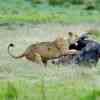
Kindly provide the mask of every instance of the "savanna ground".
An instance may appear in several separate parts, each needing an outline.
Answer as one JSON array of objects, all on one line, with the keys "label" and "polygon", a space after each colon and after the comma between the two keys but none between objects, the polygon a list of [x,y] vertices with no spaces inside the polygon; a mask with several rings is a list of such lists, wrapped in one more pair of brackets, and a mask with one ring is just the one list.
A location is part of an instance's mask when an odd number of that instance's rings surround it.
[{"label": "savanna ground", "polygon": [[23,52],[27,46],[28,46],[33,43],[35,43],[39,41],[49,41],[54,40],[57,36],[63,34],[65,37],[68,31],[77,32],[83,31],[96,28],[97,29],[99,29],[99,24],[85,24],[87,23],[81,24],[70,25],[62,24],[32,24],[26,23],[28,24],[20,24],[22,25],[16,24],[11,24],[3,26],[0,27],[0,53],[1,51],[0,58],[0,100],[99,100],[100,98],[100,73],[99,62],[96,68],[81,67],[68,65],[64,66],[60,65],[61,66],[52,65],[49,61],[47,68],[44,67],[26,60],[27,59],[20,59],[16,60],[9,56],[7,51],[7,47],[9,43],[13,43],[16,45],[14,49],[12,49],[12,53],[17,55]]},{"label": "savanna ground", "polygon": [[[100,61],[98,64],[96,68],[91,68],[83,66],[84,67],[70,65],[62,66],[53,65],[49,62],[48,66],[45,69],[43,65],[39,65],[26,60],[25,58],[16,60],[12,58],[8,55],[7,48],[9,43],[13,43],[16,45],[14,49],[12,49],[12,53],[17,54],[15,55],[22,53],[25,49],[25,48],[31,44],[36,42],[53,40],[57,37],[61,35],[68,36],[66,35],[68,31],[76,32],[80,32],[92,29],[93,33],[93,37],[92,38],[97,40],[98,41],[100,40],[100,0],[0,0],[0,100],[100,100]],[[95,28],[99,30],[95,32]]]}]

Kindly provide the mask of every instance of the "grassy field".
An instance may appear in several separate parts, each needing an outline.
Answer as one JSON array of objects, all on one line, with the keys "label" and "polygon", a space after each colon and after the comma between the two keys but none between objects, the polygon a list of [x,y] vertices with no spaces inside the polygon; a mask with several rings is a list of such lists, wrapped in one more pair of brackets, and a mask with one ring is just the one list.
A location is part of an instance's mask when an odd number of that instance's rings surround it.
[{"label": "grassy field", "polygon": [[0,46],[1,44],[0,50],[1,54],[0,55],[0,100],[99,100],[100,98],[100,67],[99,69],[100,64],[99,62],[96,68],[91,68],[74,66],[68,65],[70,66],[65,66],[59,65],[61,66],[52,65],[49,61],[49,65],[45,69],[44,67],[37,64],[33,63],[30,62],[25,59],[21,59],[17,60],[14,59],[9,56],[7,51],[7,47],[9,43],[15,43],[16,45],[12,52],[17,55],[18,54],[22,53],[25,49],[26,47],[32,43],[36,43],[38,41],[43,41],[52,40],[60,34],[66,35],[68,31],[78,32],[86,30],[91,28],[95,28],[99,29],[99,23],[95,24],[78,24],[74,25],[58,24],[21,24],[23,25],[15,24],[11,24],[3,26],[0,27]]},{"label": "grassy field", "polygon": [[[99,0],[87,0],[86,1],[85,4],[82,2],[86,0],[49,0],[49,4],[48,5],[47,0],[0,0],[0,56],[0,100],[100,100],[100,61],[98,64],[96,68],[88,68],[84,66],[82,67],[69,65],[63,66],[52,65],[50,61],[46,69],[45,67],[37,64],[30,62],[25,59],[20,59],[16,60],[12,58],[8,55],[7,48],[9,43],[13,43],[16,45],[12,52],[13,53],[17,55],[23,52],[27,46],[31,45],[30,44],[42,41],[54,40],[55,38],[56,37],[61,35],[66,37],[67,32],[71,31],[77,33],[75,32],[80,32],[89,30],[93,32],[94,33],[92,38],[98,40],[96,41],[100,41],[100,13]],[[94,4],[96,4],[95,9],[89,10],[83,9],[92,3],[90,1]],[[45,2],[40,4],[36,4],[37,2],[38,1]],[[62,5],[58,2],[62,2],[62,1],[66,2]],[[96,28],[98,31],[94,32]]]},{"label": "grassy field", "polygon": [[91,10],[88,11],[84,9],[84,6],[76,5],[72,5],[74,6],[69,5],[68,7],[66,6],[51,6],[47,4],[43,4],[33,5],[29,3],[31,2],[25,2],[25,0],[19,0],[11,1],[13,0],[8,0],[8,2],[6,2],[2,0],[0,2],[0,23],[15,23],[22,22],[26,23],[24,22],[39,23],[67,23],[65,24],[79,23],[90,22],[88,23],[96,22],[100,22],[100,14],[99,10],[96,9],[91,11]]},{"label": "grassy field", "polygon": [[27,81],[23,80],[23,81],[18,80],[16,81],[9,81],[3,82],[5,81],[0,82],[0,86],[1,84],[2,88],[0,88],[0,99],[3,100],[53,100],[51,99],[56,100],[67,100],[65,99],[70,100],[98,100],[100,99],[99,95],[100,97],[100,90],[98,89],[96,89],[92,87],[91,88],[89,84],[86,84],[86,82],[80,80],[76,81],[65,81],[54,83],[56,82],[51,82],[47,83],[44,81],[40,81],[33,83],[29,80]]}]

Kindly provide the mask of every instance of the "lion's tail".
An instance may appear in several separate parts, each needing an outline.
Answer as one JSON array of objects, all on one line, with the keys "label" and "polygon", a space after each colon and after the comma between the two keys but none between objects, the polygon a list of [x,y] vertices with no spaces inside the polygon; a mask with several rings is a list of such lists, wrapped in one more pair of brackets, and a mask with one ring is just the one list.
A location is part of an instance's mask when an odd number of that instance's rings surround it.
[{"label": "lion's tail", "polygon": [[24,53],[18,56],[13,55],[10,50],[10,47],[14,47],[14,43],[13,45],[12,43],[8,45],[8,54],[15,59],[21,58],[25,56]]}]

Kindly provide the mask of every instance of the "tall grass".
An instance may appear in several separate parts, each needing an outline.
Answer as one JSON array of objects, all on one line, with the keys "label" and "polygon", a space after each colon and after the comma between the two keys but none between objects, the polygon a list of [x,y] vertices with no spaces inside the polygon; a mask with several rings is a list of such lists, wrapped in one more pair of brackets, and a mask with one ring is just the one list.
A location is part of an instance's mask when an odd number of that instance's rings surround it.
[{"label": "tall grass", "polygon": [[32,83],[32,81],[28,80],[27,81],[23,80],[18,80],[14,81],[15,80],[11,81],[0,81],[0,100],[53,100],[51,99],[56,100],[98,100],[100,99],[99,95],[100,97],[100,90],[95,88],[96,87],[92,88],[94,87],[88,85],[84,82],[80,81],[65,81],[53,82],[53,83],[49,81],[49,83],[42,80],[40,81],[35,82],[37,83]]}]

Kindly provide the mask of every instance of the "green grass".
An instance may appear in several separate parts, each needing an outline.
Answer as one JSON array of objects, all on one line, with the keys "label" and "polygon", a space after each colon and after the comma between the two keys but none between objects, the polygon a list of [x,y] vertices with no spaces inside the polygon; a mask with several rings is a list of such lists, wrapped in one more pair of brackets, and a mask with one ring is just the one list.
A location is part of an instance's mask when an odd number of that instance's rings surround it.
[{"label": "green grass", "polygon": [[[3,6],[0,7],[1,8],[6,8],[4,9],[0,9],[0,14],[1,12],[0,19],[0,23],[7,22],[24,22],[41,23],[49,23],[47,22],[56,23],[65,23],[67,24],[88,22],[92,23],[90,22],[100,22],[100,15],[99,11],[96,10],[92,11],[88,11],[82,10],[84,9],[80,6],[72,6],[68,7],[60,6],[54,6],[54,7],[44,4],[45,5],[29,6],[29,4],[27,8],[27,6],[23,4],[25,7],[22,8],[21,4],[20,7],[15,7],[17,6],[13,7],[12,5],[12,7],[8,9],[7,7]],[[4,4],[7,6],[9,6],[9,4]]]},{"label": "green grass", "polygon": [[0,81],[0,100],[53,100],[51,99],[56,100],[98,100],[100,99],[99,95],[100,97],[100,89],[94,89],[94,87],[90,86],[83,81],[65,81],[54,83],[55,82],[51,83],[53,82],[46,83],[44,79],[44,82],[41,80],[34,83],[31,83],[33,82],[26,80],[28,81],[22,80],[15,80],[17,81],[11,80],[13,81]]},{"label": "green grass", "polygon": [[[100,22],[100,14],[99,10],[95,9],[96,10],[88,11],[84,10],[84,5],[80,5],[72,4],[74,5],[69,4],[68,6],[68,4],[64,5],[66,4],[59,6],[60,5],[52,6],[51,6],[47,3],[39,4],[35,4],[31,2],[33,1],[29,0],[30,1],[26,0],[9,0],[3,1],[5,0],[0,0],[0,23],[11,22],[24,22],[41,23],[46,23],[50,22],[57,23],[66,23],[68,24],[73,23],[90,22]],[[33,0],[34,3],[37,0]],[[67,1],[69,2],[67,3],[71,2],[71,1]],[[77,0],[75,1],[76,3],[77,1]],[[42,0],[38,0],[40,1]],[[54,0],[53,2],[55,2]],[[72,3],[73,1],[73,0],[72,1]],[[80,0],[79,1],[80,3]]]},{"label": "green grass", "polygon": [[39,23],[51,23],[49,22],[54,23],[63,23],[70,24],[74,23],[72,24],[83,23],[88,23],[99,22],[100,21],[99,17],[100,19],[100,15],[96,16],[98,15],[82,15],[84,16],[78,15],[73,16],[75,15],[69,15],[68,17],[67,13],[65,16],[65,14],[59,15],[61,14],[51,14],[43,13],[45,14],[41,13],[36,13],[32,15],[24,15],[22,16],[18,15],[20,16],[16,15],[1,15],[0,17],[0,21],[1,23],[6,22],[10,23],[15,22],[22,22],[26,23],[24,22]]}]

